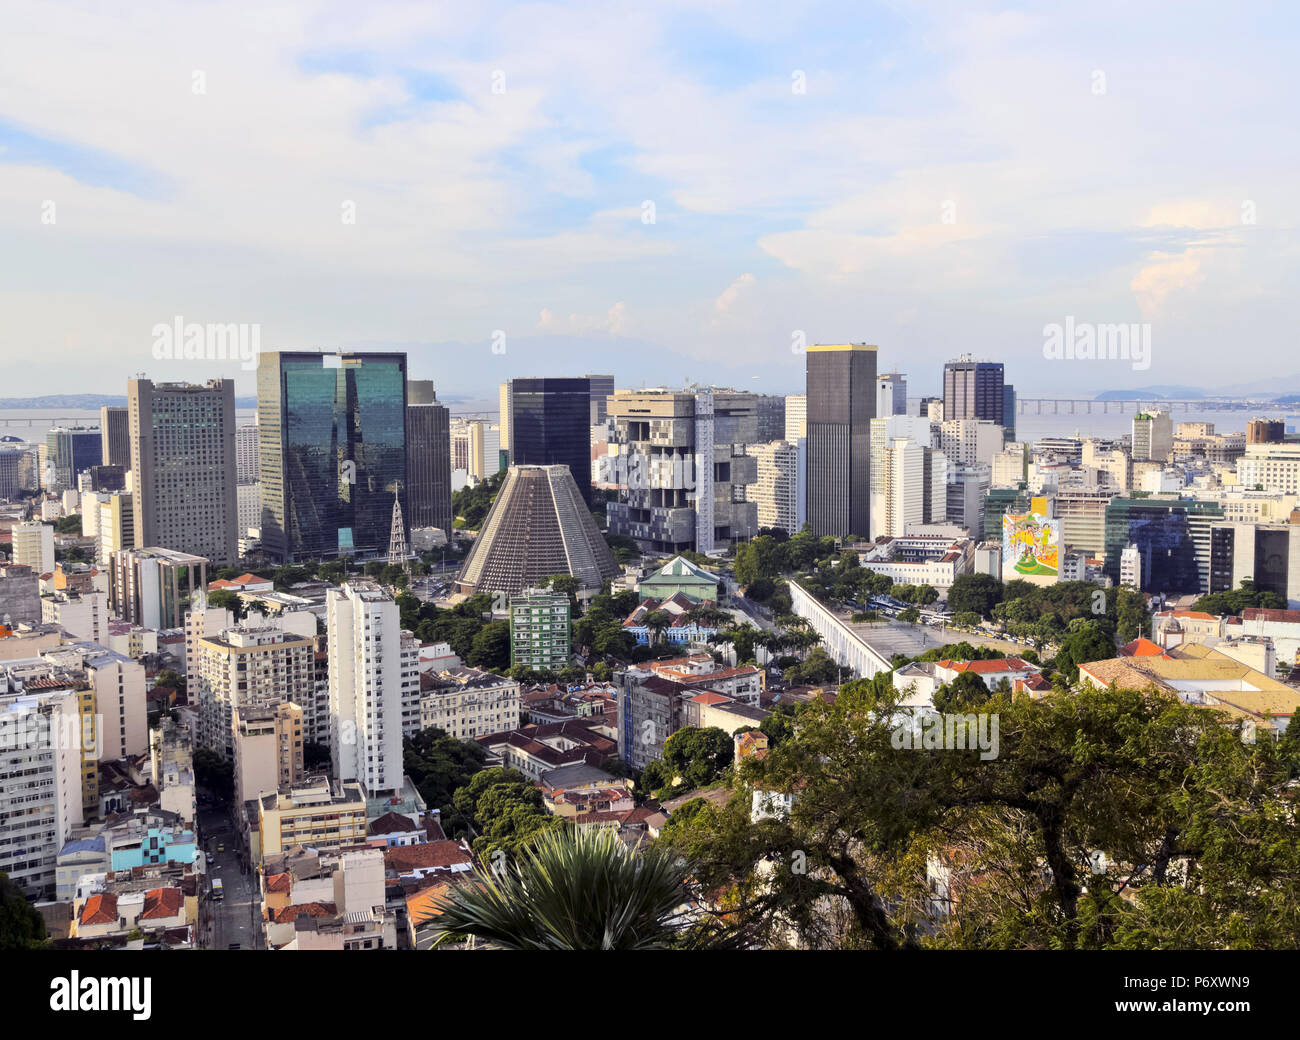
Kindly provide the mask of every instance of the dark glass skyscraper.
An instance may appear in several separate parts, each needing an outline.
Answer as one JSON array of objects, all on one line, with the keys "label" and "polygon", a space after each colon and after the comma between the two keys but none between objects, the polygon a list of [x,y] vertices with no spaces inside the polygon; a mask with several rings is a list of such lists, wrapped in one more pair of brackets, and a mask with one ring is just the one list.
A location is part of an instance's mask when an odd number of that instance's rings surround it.
[{"label": "dark glass skyscraper", "polygon": [[258,372],[259,468],[262,491],[262,536],[265,552],[280,560],[379,555],[388,551],[395,488],[399,488],[404,517],[409,517],[406,464],[407,379],[405,353],[349,353],[265,352],[260,355]]},{"label": "dark glass skyscraper", "polygon": [[1002,363],[976,362],[967,356],[946,364],[944,368],[944,419],[982,419],[1004,425],[1004,367]]},{"label": "dark glass skyscraper", "polygon": [[615,393],[615,377],[611,374],[602,374],[588,373],[585,377],[590,381],[590,426],[602,425],[606,420],[608,412],[607,398]]},{"label": "dark glass skyscraper", "polygon": [[[407,496],[410,506],[404,516],[410,527],[438,527],[451,539],[452,535],[449,409],[438,403],[430,383],[426,392],[425,381],[413,381],[409,388],[411,400],[407,408]],[[415,397],[427,398],[416,403]]]},{"label": "dark glass skyscraper", "polygon": [[590,443],[591,381],[585,377],[568,378],[523,378],[510,381],[511,463],[518,465],[567,465],[584,500],[591,502],[591,447]]},{"label": "dark glass skyscraper", "polygon": [[1135,498],[1117,498],[1110,499],[1105,512],[1105,571],[1115,585],[1120,584],[1120,555],[1128,545],[1136,545],[1141,558],[1141,590],[1171,595],[1202,594],[1210,592],[1213,569],[1211,524],[1224,518],[1221,503],[1189,499]]},{"label": "dark glass skyscraper", "polygon": [[807,520],[816,536],[853,534],[868,538],[870,530],[870,420],[875,417],[877,347],[864,344],[808,346],[806,359],[807,419]]}]

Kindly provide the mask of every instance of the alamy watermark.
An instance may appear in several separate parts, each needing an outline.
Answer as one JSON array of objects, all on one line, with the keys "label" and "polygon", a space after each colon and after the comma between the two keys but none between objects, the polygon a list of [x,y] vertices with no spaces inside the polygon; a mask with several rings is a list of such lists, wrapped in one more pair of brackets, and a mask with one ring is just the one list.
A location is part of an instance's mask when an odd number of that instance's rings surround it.
[{"label": "alamy watermark", "polygon": [[982,762],[997,759],[999,752],[999,715],[995,713],[947,713],[928,712],[914,714],[894,728],[891,734],[891,747],[901,750],[979,750]]},{"label": "alamy watermark", "polygon": [[1067,316],[1063,325],[1055,323],[1045,325],[1043,329],[1044,340],[1043,355],[1050,360],[1131,360],[1133,370],[1144,371],[1151,367],[1151,323],[1111,324],[1097,324],[1086,322],[1077,322],[1073,316]]},{"label": "alamy watermark", "polygon": [[260,349],[260,323],[205,323],[186,322],[182,316],[176,314],[171,323],[159,323],[154,325],[151,333],[153,337],[152,352],[154,358],[160,360],[191,360],[214,361],[238,360],[245,371],[255,370]]}]

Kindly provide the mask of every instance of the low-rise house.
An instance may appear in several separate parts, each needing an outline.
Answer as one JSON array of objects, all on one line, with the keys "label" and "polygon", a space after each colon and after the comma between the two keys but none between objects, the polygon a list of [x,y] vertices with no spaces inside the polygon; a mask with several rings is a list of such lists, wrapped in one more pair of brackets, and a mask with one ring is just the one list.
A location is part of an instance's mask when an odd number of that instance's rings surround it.
[{"label": "low-rise house", "polygon": [[490,734],[477,738],[477,742],[488,752],[488,764],[516,769],[530,779],[539,780],[543,774],[563,766],[580,763],[598,766],[606,759],[618,753],[618,744],[609,734],[604,716],[598,719],[580,719],[541,725],[528,725],[512,731]]}]

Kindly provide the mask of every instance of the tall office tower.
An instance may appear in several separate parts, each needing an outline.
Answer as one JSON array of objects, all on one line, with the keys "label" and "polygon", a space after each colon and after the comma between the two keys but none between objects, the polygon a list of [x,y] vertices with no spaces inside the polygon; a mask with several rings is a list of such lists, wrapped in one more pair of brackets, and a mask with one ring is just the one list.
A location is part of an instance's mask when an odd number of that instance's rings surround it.
[{"label": "tall office tower", "polygon": [[498,423],[500,434],[500,449],[508,453],[511,462],[513,462],[512,446],[512,427],[510,414],[511,406],[511,385],[509,380],[499,384],[499,419]]},{"label": "tall office tower", "polygon": [[943,523],[947,518],[947,482],[948,459],[937,447],[938,437],[936,424],[918,416],[889,415],[871,419],[871,438],[871,530],[863,533],[873,540],[882,537],[903,537],[911,523]]},{"label": "tall office tower", "polygon": [[408,404],[406,415],[407,465],[406,488],[408,507],[407,520],[411,528],[435,527],[441,529],[450,541],[452,536],[450,418],[448,407],[438,403],[430,385],[427,401]]},{"label": "tall office tower", "polygon": [[47,432],[46,443],[47,452],[45,481],[47,490],[57,493],[76,488],[78,474],[102,463],[103,434],[99,427],[76,427],[72,428],[54,427]]},{"label": "tall office tower", "polygon": [[196,637],[192,665],[196,672],[187,678],[191,696],[198,695],[198,742],[229,759],[233,753],[233,712],[256,708],[273,708],[307,696],[314,682],[316,617],[307,611],[287,611],[267,620],[258,615],[235,626]]},{"label": "tall office tower", "polygon": [[585,378],[531,378],[515,379],[510,382],[510,428],[512,447],[510,458],[513,465],[567,465],[585,502],[591,500],[591,428],[592,392],[590,379]]},{"label": "tall office tower", "polygon": [[472,594],[485,591],[515,594],[540,585],[553,575],[567,574],[577,578],[581,587],[598,589],[607,578],[615,577],[620,571],[582,498],[567,466],[512,466],[456,580],[457,591]]},{"label": "tall office tower", "polygon": [[0,624],[15,625],[22,623],[39,624],[42,619],[42,601],[40,591],[40,574],[28,565],[0,565]]},{"label": "tall office tower", "polygon": [[1115,494],[1115,490],[1102,490],[1090,488],[1069,488],[1058,490],[1053,496],[1053,515],[1060,523],[1060,541],[1064,547],[1081,552],[1090,557],[1102,558],[1105,551],[1105,526],[1106,508]]},{"label": "tall office tower", "polygon": [[385,554],[389,542],[394,488],[400,485],[399,498],[406,499],[406,355],[402,353],[352,353],[262,352],[258,368],[259,457],[263,515],[261,534],[264,551],[274,559],[286,561],[354,555],[368,556]]},{"label": "tall office tower", "polygon": [[798,533],[802,526],[803,502],[803,484],[801,478],[807,478],[801,471],[799,446],[782,440],[772,442],[747,445],[747,453],[757,459],[757,472],[755,482],[747,488],[748,499],[756,504],[758,529],[780,529],[791,535]]},{"label": "tall office tower", "polygon": [[259,428],[257,424],[237,426],[235,433],[236,473],[237,483],[243,485],[257,483],[260,479],[258,455],[259,451]]},{"label": "tall office tower", "polygon": [[102,465],[111,466],[120,466],[127,470],[131,467],[129,410],[127,406],[103,406],[101,410],[101,445]]},{"label": "tall office tower", "polygon": [[918,416],[889,415],[871,420],[871,528],[867,538],[904,537],[909,524],[942,524],[948,515],[948,459],[939,448],[939,430],[936,423]]},{"label": "tall office tower", "polygon": [[947,471],[947,519],[949,523],[967,528],[972,538],[979,538],[984,528],[983,512],[991,485],[991,467],[986,463],[960,464],[950,462]]},{"label": "tall office tower", "polygon": [[778,395],[757,395],[755,399],[757,411],[757,443],[765,444],[780,441],[785,438],[786,416],[786,398]]},{"label": "tall office tower", "polygon": [[72,688],[27,690],[19,669],[0,663],[0,725],[5,733],[22,735],[5,743],[4,769],[0,771],[0,870],[30,899],[50,899],[55,895],[57,854],[83,820],[81,780],[81,751],[78,743],[65,738],[80,731],[78,695]]},{"label": "tall office tower", "polygon": [[397,794],[403,786],[402,665],[400,613],[392,598],[374,582],[354,581],[327,593],[327,625],[330,687],[331,753],[334,779],[360,782],[368,798]]},{"label": "tall office tower", "polygon": [[907,414],[907,390],[906,377],[896,371],[877,375],[877,384],[876,417]]},{"label": "tall office tower", "polygon": [[800,395],[786,395],[786,421],[783,439],[791,443],[796,443],[807,436],[807,397],[805,393]]},{"label": "tall office tower", "polygon": [[874,418],[877,358],[877,347],[865,344],[809,345],[806,360],[808,456],[807,518],[813,533],[820,536],[866,535],[870,529],[870,420]]},{"label": "tall office tower", "polygon": [[1003,448],[1003,429],[992,422],[972,419],[944,420],[940,427],[940,447],[951,462],[965,464],[978,462],[992,464],[993,457]]},{"label": "tall office tower", "polygon": [[133,497],[129,492],[110,493],[106,501],[99,503],[99,516],[97,530],[96,562],[102,567],[107,567],[111,556],[120,550],[133,548],[135,544]]},{"label": "tall office tower", "polygon": [[605,423],[608,413],[608,398],[615,393],[615,376],[611,374],[603,374],[589,373],[584,376],[590,382],[590,407],[589,426],[597,426]]},{"label": "tall office tower", "polygon": [[1205,594],[1210,591],[1212,535],[1212,524],[1225,518],[1222,505],[1217,502],[1188,499],[1151,497],[1138,499],[1115,497],[1107,503],[1105,521],[1105,572],[1114,584],[1121,584],[1121,554],[1129,545],[1136,545],[1141,559],[1141,591],[1170,595]]},{"label": "tall office tower", "polygon": [[1246,432],[1246,444],[1283,443],[1285,436],[1285,423],[1281,419],[1257,418],[1250,419],[1247,425]]},{"label": "tall office tower", "polygon": [[16,444],[0,444],[0,500],[16,497],[23,491],[35,491],[40,487],[39,470],[39,454],[37,446],[24,443]]},{"label": "tall office tower", "polygon": [[433,380],[418,380],[408,379],[408,396],[407,401],[408,405],[421,404],[431,404],[436,403],[436,394]]},{"label": "tall office tower", "polygon": [[460,470],[477,480],[483,480],[500,471],[500,427],[484,419],[468,419],[456,417],[449,420],[450,464],[453,471]]},{"label": "tall office tower", "polygon": [[683,391],[656,389],[616,392],[609,405],[613,428],[609,463],[616,471],[611,480],[626,487],[625,501],[608,504],[609,532],[633,538],[644,550],[677,554],[688,549],[707,554],[718,544],[753,536],[757,531],[757,508],[745,491],[757,479],[757,460],[746,454],[746,446],[757,441],[757,417],[754,395],[727,390]]},{"label": "tall office tower", "polygon": [[1292,611],[1300,607],[1300,524],[1282,523],[1235,523],[1223,521],[1211,525],[1211,566],[1210,593],[1229,591],[1240,587],[1244,580],[1250,579],[1258,590],[1277,593]]},{"label": "tall office tower", "polygon": [[204,386],[182,383],[155,383],[146,379],[128,380],[133,480],[134,531],[137,547],[156,546],[202,556],[221,564],[237,561],[238,517],[236,486],[234,388],[233,380],[209,380]]},{"label": "tall office tower", "polygon": [[1172,459],[1173,445],[1173,433],[1172,418],[1169,413],[1158,410],[1152,410],[1135,415],[1132,425],[1132,457],[1134,461],[1168,461]]},{"label": "tall office tower", "polygon": [[943,419],[947,420],[960,419],[985,419],[1000,426],[1004,424],[1004,367],[1002,363],[976,362],[967,354],[948,363],[944,367]]},{"label": "tall office tower", "polygon": [[1004,384],[1003,391],[1003,419],[1004,441],[1008,443],[1015,441],[1017,408],[1015,389],[1012,384]]},{"label": "tall office tower", "polygon": [[0,445],[0,500],[5,500],[17,497],[20,491],[24,490],[20,482],[20,453],[8,445]]},{"label": "tall office tower", "polygon": [[55,565],[54,526],[36,521],[14,523],[11,534],[12,551],[12,563],[29,566],[37,575],[52,573]]}]

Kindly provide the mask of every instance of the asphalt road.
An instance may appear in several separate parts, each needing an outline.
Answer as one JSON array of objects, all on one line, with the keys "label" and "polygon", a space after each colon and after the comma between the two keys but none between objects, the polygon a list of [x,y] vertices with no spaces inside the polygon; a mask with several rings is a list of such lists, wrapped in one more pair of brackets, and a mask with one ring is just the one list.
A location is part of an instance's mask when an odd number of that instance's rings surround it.
[{"label": "asphalt road", "polygon": [[225,850],[209,857],[209,878],[223,881],[224,896],[221,901],[207,903],[213,915],[203,930],[205,948],[225,950],[236,942],[241,950],[261,948],[261,929],[256,919],[258,899],[255,877],[241,869],[239,836],[233,830],[228,816],[222,811],[208,808],[198,812],[205,853],[224,844]]}]

